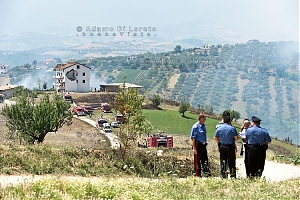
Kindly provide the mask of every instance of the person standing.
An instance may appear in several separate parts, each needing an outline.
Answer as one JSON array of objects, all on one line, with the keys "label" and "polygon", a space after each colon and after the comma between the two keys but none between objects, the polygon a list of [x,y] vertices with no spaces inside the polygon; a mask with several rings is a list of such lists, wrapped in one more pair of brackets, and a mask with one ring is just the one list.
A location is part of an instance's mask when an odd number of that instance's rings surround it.
[{"label": "person standing", "polygon": [[253,127],[248,128],[246,132],[246,139],[248,143],[249,149],[248,158],[249,170],[249,174],[250,178],[257,177],[261,177],[264,169],[266,155],[266,151],[268,148],[268,144],[272,143],[271,142],[271,138],[269,135],[268,131],[265,129],[260,127],[260,123],[261,119],[260,119],[255,116],[252,117]]},{"label": "person standing", "polygon": [[249,149],[246,139],[246,131],[250,126],[250,120],[248,119],[244,119],[243,124],[243,126],[242,126],[239,134],[242,140],[242,146],[241,155],[243,156],[246,172],[246,178],[250,177],[249,176],[249,172],[248,157],[248,149]]},{"label": "person standing", "polygon": [[225,124],[218,128],[217,129],[214,135],[214,139],[217,143],[218,145],[220,142],[219,152],[220,150],[220,167],[221,171],[220,174],[221,178],[226,178],[227,162],[229,167],[230,173],[230,177],[232,178],[236,178],[235,156],[235,141],[239,138],[236,130],[235,127],[231,126],[230,123],[230,117],[228,116],[224,116],[223,121],[224,123]]},{"label": "person standing", "polygon": [[[207,143],[207,136],[205,123],[206,119],[206,115],[200,114],[198,116],[198,122],[197,122],[192,126],[191,130],[191,134],[190,136],[194,154],[194,163],[196,175],[200,176],[201,178],[201,169],[207,176],[211,176],[211,175],[208,162],[207,147],[206,149]],[[202,164],[202,169],[201,167]]]},{"label": "person standing", "polygon": [[[230,112],[226,110],[222,113],[222,118],[220,122],[218,122],[217,126],[216,124],[216,129],[217,129],[225,124],[224,121],[224,117],[226,116],[230,117]],[[218,144],[218,149],[220,153],[220,141]],[[225,167],[227,172],[228,167],[228,163],[227,162]],[[221,175],[221,169],[222,171],[221,166],[221,162],[220,165],[219,172]],[[230,120],[230,124],[231,126],[231,122]]]}]

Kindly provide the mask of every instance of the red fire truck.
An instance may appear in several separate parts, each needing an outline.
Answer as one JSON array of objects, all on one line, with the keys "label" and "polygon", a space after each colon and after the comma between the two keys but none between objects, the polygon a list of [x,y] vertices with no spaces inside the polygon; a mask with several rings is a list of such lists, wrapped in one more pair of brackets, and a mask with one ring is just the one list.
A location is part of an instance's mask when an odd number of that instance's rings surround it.
[{"label": "red fire truck", "polygon": [[110,105],[107,103],[101,103],[101,110],[105,113],[112,112],[111,109]]},{"label": "red fire truck", "polygon": [[[173,148],[173,137],[170,135],[165,135],[164,132],[160,132],[160,133],[156,135],[152,135],[147,138],[147,142],[146,147],[158,147]],[[140,144],[139,142],[138,146],[143,147],[145,147],[145,144]]]}]

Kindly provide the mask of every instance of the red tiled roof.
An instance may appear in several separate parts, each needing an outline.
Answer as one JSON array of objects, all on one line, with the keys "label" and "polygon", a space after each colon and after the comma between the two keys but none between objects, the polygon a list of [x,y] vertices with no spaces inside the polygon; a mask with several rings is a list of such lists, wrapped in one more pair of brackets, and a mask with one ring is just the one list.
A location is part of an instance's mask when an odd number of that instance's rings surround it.
[{"label": "red tiled roof", "polygon": [[67,64],[57,64],[53,69],[53,71],[60,70],[62,70],[78,64],[80,65],[88,68],[90,69],[92,69],[84,64],[81,64],[77,62],[67,62]]}]

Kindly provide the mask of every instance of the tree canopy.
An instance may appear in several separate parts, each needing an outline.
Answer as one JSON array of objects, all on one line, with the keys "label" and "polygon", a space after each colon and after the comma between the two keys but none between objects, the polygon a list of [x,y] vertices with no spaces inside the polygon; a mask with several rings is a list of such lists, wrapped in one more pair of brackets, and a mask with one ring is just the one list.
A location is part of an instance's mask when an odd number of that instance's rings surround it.
[{"label": "tree canopy", "polygon": [[161,99],[159,95],[154,94],[154,96],[153,94],[150,100],[152,101],[152,103],[155,107],[156,108],[160,105],[161,101]]},{"label": "tree canopy", "polygon": [[50,99],[49,95],[45,93],[40,102],[36,102],[35,98],[29,97],[23,95],[19,96],[15,104],[9,106],[7,105],[3,108],[2,113],[7,119],[7,126],[11,135],[12,136],[16,136],[25,141],[32,144],[36,141],[41,144],[44,140],[46,135],[50,132],[55,132],[65,124],[71,125],[72,121],[72,114],[70,110],[70,104],[66,102],[58,95],[54,95],[52,99]]},{"label": "tree canopy", "polygon": [[147,134],[151,131],[152,127],[150,123],[144,119],[147,117],[142,112],[142,104],[145,98],[143,95],[139,95],[138,91],[132,88],[126,89],[125,86],[125,80],[124,83],[119,89],[119,93],[115,97],[114,101],[112,104],[114,109],[119,113],[126,117],[126,121],[124,125],[120,125],[118,136],[120,140],[121,144],[120,151],[122,158],[125,159],[127,154],[136,144],[137,139],[144,133]]},{"label": "tree canopy", "polygon": [[180,104],[179,108],[178,112],[179,110],[179,113],[182,113],[182,117],[184,117],[184,113],[187,111],[190,106],[190,103],[186,101],[184,101]]}]

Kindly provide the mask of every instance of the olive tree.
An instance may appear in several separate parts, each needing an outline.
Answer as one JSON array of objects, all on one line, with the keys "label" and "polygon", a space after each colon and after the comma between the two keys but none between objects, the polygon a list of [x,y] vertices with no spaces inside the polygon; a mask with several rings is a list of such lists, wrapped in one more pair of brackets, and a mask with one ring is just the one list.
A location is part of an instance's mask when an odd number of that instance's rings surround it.
[{"label": "olive tree", "polygon": [[234,110],[231,110],[227,109],[229,110],[225,110],[230,113],[230,118],[231,122],[232,120],[237,121],[239,118],[240,120],[240,113]]},{"label": "olive tree", "polygon": [[26,97],[25,95],[19,96],[15,104],[10,105],[6,105],[2,110],[2,114],[8,119],[6,124],[9,130],[9,133],[13,136],[15,135],[21,139],[25,140],[27,142],[32,144],[36,141],[41,144],[44,140],[46,135],[50,132],[55,132],[61,127],[65,124],[70,125],[72,122],[72,114],[70,110],[70,104],[62,100],[61,96],[55,95],[50,99],[49,94],[45,94],[38,103],[33,97]]},{"label": "olive tree", "polygon": [[185,117],[184,113],[187,111],[190,106],[190,103],[185,101],[181,102],[181,103],[179,107],[179,111],[178,109],[179,113],[182,113],[182,117]]},{"label": "olive tree", "polygon": [[154,94],[150,99],[152,102],[152,103],[155,107],[156,108],[160,105],[161,101],[161,99],[159,95]]},{"label": "olive tree", "polygon": [[132,88],[125,88],[125,82],[119,89],[119,93],[116,95],[112,105],[118,113],[123,115],[127,119],[123,125],[120,125],[118,136],[121,144],[120,148],[120,152],[123,159],[125,159],[128,153],[131,149],[137,145],[137,139],[143,134],[147,134],[151,131],[152,127],[150,123],[146,119],[146,115],[143,114],[142,109],[142,104],[145,98],[143,95],[139,95],[138,91]]}]

